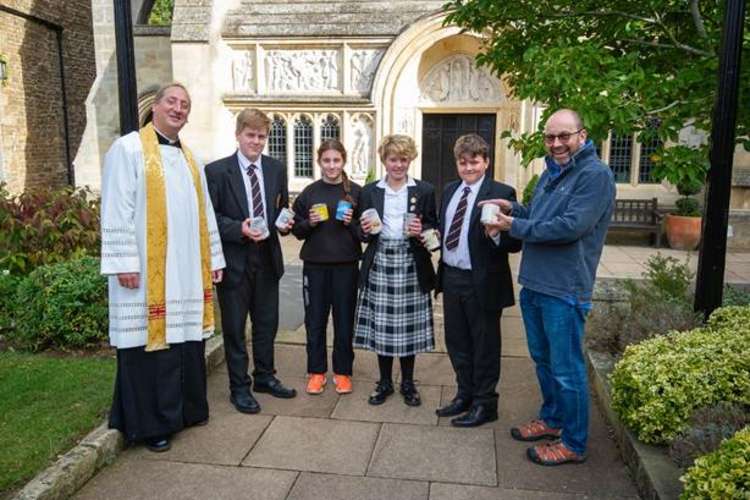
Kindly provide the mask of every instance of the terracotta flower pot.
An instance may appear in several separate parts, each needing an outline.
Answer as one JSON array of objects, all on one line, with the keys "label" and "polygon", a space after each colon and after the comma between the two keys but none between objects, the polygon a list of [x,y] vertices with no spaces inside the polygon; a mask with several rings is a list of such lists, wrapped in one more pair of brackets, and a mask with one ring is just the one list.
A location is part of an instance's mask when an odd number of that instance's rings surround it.
[{"label": "terracotta flower pot", "polygon": [[676,216],[678,215],[668,214],[665,219],[665,229],[669,244],[672,249],[687,250],[695,250],[700,242],[701,234],[701,226],[702,218],[698,217]]}]

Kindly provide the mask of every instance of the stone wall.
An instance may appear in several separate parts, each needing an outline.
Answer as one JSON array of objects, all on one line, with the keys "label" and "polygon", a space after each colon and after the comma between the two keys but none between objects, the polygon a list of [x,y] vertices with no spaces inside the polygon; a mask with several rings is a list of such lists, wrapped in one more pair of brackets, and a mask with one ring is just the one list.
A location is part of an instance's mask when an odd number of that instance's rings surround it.
[{"label": "stone wall", "polygon": [[[96,190],[100,189],[103,158],[113,142],[120,134],[117,68],[113,2],[109,0],[92,0],[94,37],[95,41],[97,77],[90,90],[86,103],[86,110],[88,121],[83,140],[74,160],[76,184],[80,186],[89,186]],[[157,28],[145,28],[134,26],[134,41],[137,87],[139,97],[153,90],[158,84],[172,79],[171,58],[171,49],[169,41],[169,29]],[[134,10],[140,9],[142,2],[135,0],[132,4]]]},{"label": "stone wall", "polygon": [[[0,10],[0,53],[6,58],[9,78],[0,90],[0,180],[7,183],[9,191],[17,193],[29,188],[47,186],[61,186],[70,182],[67,158],[72,158],[78,149],[86,122],[85,100],[96,73],[90,2],[85,0],[68,0],[64,2],[46,0],[11,0],[2,2],[4,6],[34,18],[30,19]],[[58,30],[62,28],[62,61],[65,77],[64,87],[67,101],[67,126],[63,112],[63,85],[60,69],[60,55],[58,51]],[[66,127],[69,149],[66,155]]]}]

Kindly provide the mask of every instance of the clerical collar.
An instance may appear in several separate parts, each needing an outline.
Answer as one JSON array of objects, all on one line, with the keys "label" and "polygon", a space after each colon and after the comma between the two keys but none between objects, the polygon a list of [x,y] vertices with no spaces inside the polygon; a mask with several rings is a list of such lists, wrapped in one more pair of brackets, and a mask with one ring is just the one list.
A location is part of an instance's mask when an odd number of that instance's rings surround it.
[{"label": "clerical collar", "polygon": [[181,149],[181,144],[179,138],[176,140],[171,140],[163,134],[155,127],[153,128],[157,134],[157,138],[160,145],[173,146]]}]

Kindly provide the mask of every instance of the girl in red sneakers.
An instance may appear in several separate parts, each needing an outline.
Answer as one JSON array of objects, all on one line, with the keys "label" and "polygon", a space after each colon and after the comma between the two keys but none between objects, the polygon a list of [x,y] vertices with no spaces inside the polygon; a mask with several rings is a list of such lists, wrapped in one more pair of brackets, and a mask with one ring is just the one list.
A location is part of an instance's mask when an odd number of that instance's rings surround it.
[{"label": "girl in red sneakers", "polygon": [[321,179],[307,186],[297,198],[293,206],[295,217],[293,233],[297,238],[305,241],[299,254],[303,262],[303,292],[307,341],[307,369],[308,375],[307,392],[311,394],[321,394],[326,383],[327,362],[326,333],[329,314],[332,308],[334,333],[333,354],[333,380],[339,394],[350,393],[352,389],[351,377],[354,354],[352,346],[352,338],[358,277],[358,262],[361,255],[361,245],[356,231],[357,207],[361,187],[349,180],[344,170],[347,158],[346,150],[339,140],[325,140],[317,150],[317,161],[321,169]]}]

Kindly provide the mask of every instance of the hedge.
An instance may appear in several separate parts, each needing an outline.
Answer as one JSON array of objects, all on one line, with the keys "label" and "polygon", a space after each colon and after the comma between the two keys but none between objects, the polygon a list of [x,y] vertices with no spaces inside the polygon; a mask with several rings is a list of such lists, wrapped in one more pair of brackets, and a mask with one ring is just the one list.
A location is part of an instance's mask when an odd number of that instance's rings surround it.
[{"label": "hedge", "polygon": [[685,427],[696,408],[714,405],[722,401],[750,404],[750,307],[732,306],[716,310],[706,326],[685,332],[672,332],[628,347],[611,375],[613,408],[627,426],[634,430],[641,441],[654,444],[667,444]]},{"label": "hedge", "polygon": [[724,441],[716,451],[697,459],[695,463],[681,479],[685,486],[681,495],[682,499],[704,498],[713,499],[745,499],[750,498],[750,427],[746,427],[731,438]]}]

